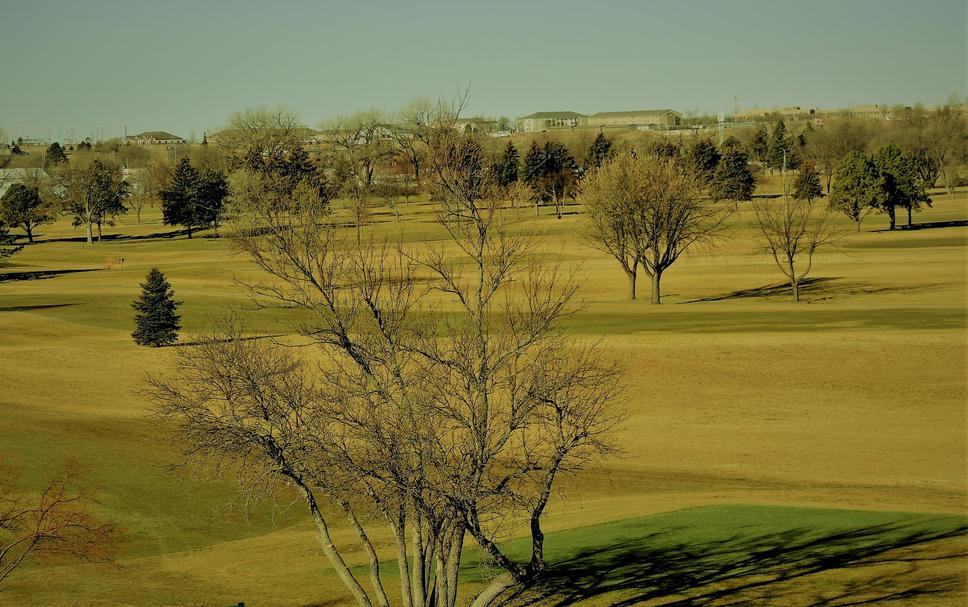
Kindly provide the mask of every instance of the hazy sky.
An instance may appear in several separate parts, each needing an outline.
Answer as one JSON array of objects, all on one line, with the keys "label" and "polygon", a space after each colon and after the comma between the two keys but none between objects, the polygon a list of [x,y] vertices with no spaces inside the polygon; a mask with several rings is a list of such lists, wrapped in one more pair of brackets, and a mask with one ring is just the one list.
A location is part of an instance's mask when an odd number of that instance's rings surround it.
[{"label": "hazy sky", "polygon": [[471,85],[471,113],[513,117],[540,110],[606,111],[665,107],[713,112],[756,106],[794,105],[829,108],[864,103],[938,103],[966,92],[966,0],[837,0],[605,1],[351,1],[0,0],[0,127],[12,135],[64,138],[71,130],[80,138],[102,127],[106,136],[163,129],[185,137],[222,125],[233,111],[260,105],[284,105],[298,112],[307,125],[370,106],[393,110],[414,97],[452,95],[460,86]]}]

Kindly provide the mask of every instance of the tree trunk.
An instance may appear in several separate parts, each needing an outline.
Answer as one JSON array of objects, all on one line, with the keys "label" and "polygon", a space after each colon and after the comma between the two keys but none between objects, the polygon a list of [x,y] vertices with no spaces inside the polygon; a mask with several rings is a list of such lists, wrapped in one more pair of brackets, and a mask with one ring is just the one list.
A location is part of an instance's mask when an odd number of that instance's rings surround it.
[{"label": "tree trunk", "polygon": [[102,222],[98,220],[97,225],[97,232],[98,230],[97,239],[99,244],[102,240]]},{"label": "tree trunk", "polygon": [[493,579],[489,585],[477,595],[469,607],[486,607],[492,604],[503,592],[516,585],[514,578],[509,574],[503,574]]},{"label": "tree trunk", "polygon": [[366,593],[354,576],[333,543],[326,521],[318,507],[313,494],[305,485],[300,484],[300,488],[307,502],[317,533],[317,538],[323,550],[334,569],[361,607],[373,607]]},{"label": "tree trunk", "polygon": [[455,532],[450,551],[447,572],[449,594],[447,600],[447,607],[456,607],[458,592],[458,585],[460,565],[465,532],[461,524]]},{"label": "tree trunk", "polygon": [[421,524],[421,517],[417,516],[411,523],[412,529],[412,544],[411,587],[411,594],[414,607],[422,607],[426,604],[425,583],[425,563],[426,557],[423,544],[422,532],[420,528]]},{"label": "tree trunk", "polygon": [[87,244],[93,245],[93,241],[92,224],[89,220],[86,223],[86,236]]},{"label": "tree trunk", "polygon": [[33,238],[32,228],[28,223],[25,228],[28,240],[28,244],[33,244],[34,241]]},{"label": "tree trunk", "polygon": [[889,230],[893,231],[896,227],[896,211],[894,206],[889,206],[888,208],[889,222],[890,220]]},{"label": "tree trunk", "polygon": [[909,205],[907,208],[907,227],[910,228],[912,227],[912,221],[913,205]]},{"label": "tree trunk", "polygon": [[793,298],[795,303],[799,303],[800,301],[799,287],[799,283],[794,277],[791,281],[793,292]]},{"label": "tree trunk", "polygon": [[629,295],[630,300],[636,300],[636,287],[637,275],[635,271],[627,271]]},{"label": "tree trunk", "polygon": [[397,524],[392,525],[393,531],[395,537],[397,550],[397,558],[401,589],[402,603],[403,607],[414,607],[411,591],[410,578],[410,566],[407,551],[405,534],[406,530],[405,516],[401,512]]},{"label": "tree trunk", "polygon": [[651,304],[660,304],[661,302],[660,282],[661,278],[661,272],[657,270],[653,272],[651,282],[652,286],[651,293]]},{"label": "tree trunk", "polygon": [[192,239],[192,227],[190,224],[187,226],[188,232],[188,238],[191,239]]}]

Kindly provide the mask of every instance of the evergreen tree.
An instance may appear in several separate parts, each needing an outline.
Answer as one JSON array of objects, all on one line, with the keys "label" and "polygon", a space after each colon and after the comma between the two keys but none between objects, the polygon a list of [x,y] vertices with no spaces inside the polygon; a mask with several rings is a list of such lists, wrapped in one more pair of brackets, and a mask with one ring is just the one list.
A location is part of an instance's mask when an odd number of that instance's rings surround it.
[{"label": "evergreen tree", "polygon": [[755,160],[762,163],[766,161],[768,146],[768,134],[765,127],[760,126],[754,134],[750,143],[750,153]]},{"label": "evergreen tree", "polygon": [[793,184],[793,198],[800,200],[806,200],[811,203],[813,199],[821,197],[823,191],[820,179],[820,175],[812,161],[807,160],[801,164]]},{"label": "evergreen tree", "polygon": [[749,168],[747,154],[738,148],[733,148],[728,150],[722,155],[714,173],[710,187],[710,193],[714,199],[751,200],[755,186],[755,179]]},{"label": "evergreen tree", "polygon": [[197,190],[199,183],[199,173],[190,163],[187,158],[182,158],[177,165],[169,187],[158,193],[162,201],[163,220],[166,225],[181,225],[187,228],[189,238],[192,238],[193,229],[201,224],[198,207]]},{"label": "evergreen tree", "polygon": [[66,163],[68,160],[65,152],[61,145],[57,142],[53,142],[48,148],[45,155],[47,165],[56,165]]},{"label": "evergreen tree", "polygon": [[557,219],[561,219],[563,210],[563,201],[567,198],[573,198],[577,190],[579,178],[579,168],[568,148],[558,141],[547,141],[542,151],[544,172],[539,184],[538,192],[544,201],[554,201]]},{"label": "evergreen tree", "polygon": [[537,191],[540,186],[539,182],[542,178],[544,174],[544,155],[541,149],[536,142],[532,142],[532,144],[524,159],[522,174],[523,181],[534,190]]},{"label": "evergreen tree", "polygon": [[145,282],[141,284],[143,294],[131,305],[137,312],[135,319],[136,328],[132,336],[138,345],[158,347],[171,344],[177,341],[177,332],[180,328],[180,317],[174,312],[181,303],[173,300],[174,292],[161,271],[154,267],[148,274]]},{"label": "evergreen tree", "polygon": [[211,225],[217,230],[223,215],[224,201],[229,193],[228,183],[223,172],[211,169],[205,169],[199,173],[195,193],[195,221],[198,226]]},{"label": "evergreen tree", "polygon": [[711,182],[720,160],[720,153],[715,144],[710,139],[706,138],[700,140],[695,143],[690,151],[689,160],[696,175],[698,175],[702,182],[708,185]]},{"label": "evergreen tree", "polygon": [[600,168],[613,154],[612,148],[613,144],[612,140],[604,136],[603,132],[599,132],[588,151],[585,158],[583,167],[585,171]]},{"label": "evergreen tree", "polygon": [[656,142],[651,146],[649,151],[651,154],[660,158],[679,160],[681,155],[679,147],[674,143],[667,141],[662,141],[660,142]]},{"label": "evergreen tree", "polygon": [[14,183],[8,189],[0,200],[0,218],[8,225],[21,227],[27,233],[28,243],[33,244],[33,230],[39,225],[52,222],[55,218],[48,207],[44,204],[37,188],[19,183]]},{"label": "evergreen tree", "polygon": [[792,158],[790,142],[784,122],[780,120],[776,124],[770,136],[767,147],[766,156],[767,166],[772,169],[782,169],[784,165],[784,157],[786,157],[787,165],[788,169],[792,163]]},{"label": "evergreen tree", "polygon": [[506,147],[503,155],[496,168],[498,182],[500,186],[506,188],[518,181],[519,163],[519,153],[513,142],[509,141]]},{"label": "evergreen tree", "polygon": [[735,136],[731,135],[723,141],[721,148],[723,152],[727,151],[731,149],[739,149],[742,147],[740,142]]}]

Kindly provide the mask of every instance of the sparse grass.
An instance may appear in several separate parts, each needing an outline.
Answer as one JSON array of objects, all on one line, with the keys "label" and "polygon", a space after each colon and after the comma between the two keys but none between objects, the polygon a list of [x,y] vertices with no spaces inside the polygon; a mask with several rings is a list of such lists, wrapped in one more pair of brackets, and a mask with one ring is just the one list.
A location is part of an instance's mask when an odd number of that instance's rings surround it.
[{"label": "sparse grass", "polygon": [[[628,422],[616,437],[626,452],[574,478],[565,478],[549,518],[548,556],[562,567],[581,565],[587,577],[621,541],[650,551],[649,562],[628,556],[625,571],[651,584],[662,578],[662,562],[689,578],[744,559],[736,545],[797,530],[801,539],[835,535],[839,530],[887,526],[937,533],[962,524],[961,520],[856,511],[966,512],[966,285],[968,227],[960,226],[888,233],[884,216],[869,216],[858,235],[845,220],[843,240],[819,254],[803,305],[792,304],[771,261],[757,250],[749,212],[742,204],[720,248],[688,254],[667,273],[663,306],[625,300],[624,277],[616,264],[579,239],[577,213],[556,221],[545,208],[536,220],[531,209],[522,209],[520,230],[543,234],[540,256],[579,270],[583,307],[564,324],[566,332],[602,341],[607,353],[629,366]],[[252,309],[234,278],[256,275],[225,239],[170,237],[157,208],[148,208],[140,225],[128,216],[104,233],[118,237],[90,247],[65,219],[42,229],[40,238],[0,270],[0,461],[21,471],[25,487],[35,488],[73,456],[100,498],[99,511],[122,527],[119,568],[42,563],[11,579],[0,602],[55,605],[160,605],[209,604],[306,605],[342,600],[343,592],[320,556],[298,502],[290,509],[261,505],[248,515],[223,508],[232,496],[232,480],[206,481],[164,469],[178,459],[138,391],[145,372],[170,366],[173,350],[140,348],[131,343],[132,302],[148,269],[158,265],[174,285],[187,333],[206,329],[210,317],[238,308],[253,333],[289,332],[294,314]],[[369,232],[416,247],[442,240],[424,198],[401,205],[402,223],[377,206]],[[833,567],[805,586],[784,582],[782,592],[805,599],[855,581],[859,567]],[[915,217],[919,223],[968,219],[968,194],[937,193],[934,207]],[[614,577],[596,582],[604,590],[578,595],[562,585],[552,589],[560,595],[604,604],[640,593]],[[876,531],[870,541],[919,557],[947,548],[950,537],[904,548],[889,531]],[[645,515],[699,506],[737,504],[821,505],[838,511],[738,507],[689,510],[653,518]],[[723,562],[703,560],[701,546],[724,546]],[[695,555],[702,569],[688,568],[684,555]],[[962,559],[944,574],[954,580]]]}]

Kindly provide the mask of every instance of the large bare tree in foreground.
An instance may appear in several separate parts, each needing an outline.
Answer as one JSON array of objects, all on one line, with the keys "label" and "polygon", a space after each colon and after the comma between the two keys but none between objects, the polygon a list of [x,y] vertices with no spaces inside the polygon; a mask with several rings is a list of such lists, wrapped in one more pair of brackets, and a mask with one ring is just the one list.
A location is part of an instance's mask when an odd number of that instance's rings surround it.
[{"label": "large bare tree in foreground", "polygon": [[704,188],[693,172],[670,159],[626,152],[613,159],[587,177],[582,187],[586,219],[586,236],[597,247],[608,252],[620,262],[629,279],[630,298],[635,299],[635,284],[638,266],[650,277],[652,283],[651,304],[661,303],[661,277],[690,247],[712,243],[722,230],[731,210],[709,200],[703,193]]},{"label": "large bare tree in foreground", "polygon": [[[537,581],[545,568],[542,520],[557,479],[612,449],[606,437],[617,421],[614,401],[619,391],[619,371],[594,349],[564,338],[556,325],[570,310],[576,283],[557,267],[537,264],[529,238],[512,236],[480,143],[451,128],[455,112],[442,107],[420,128],[428,149],[426,174],[439,201],[437,220],[450,239],[436,249],[404,251],[352,236],[332,222],[326,201],[296,190],[286,206],[249,197],[238,227],[237,244],[265,274],[265,281],[247,285],[262,303],[299,308],[309,313],[298,333],[315,348],[297,351],[262,341],[243,340],[241,328],[232,324],[179,353],[180,369],[170,377],[150,380],[159,413],[175,422],[186,456],[240,469],[250,489],[283,481],[303,496],[326,556],[360,606],[389,605],[374,535],[384,528],[393,539],[403,607],[453,607],[457,604],[461,553],[468,535],[502,572],[473,601],[478,606],[491,604],[508,588]],[[346,556],[350,549],[334,545],[326,512],[340,511],[356,534],[368,564],[368,581],[359,580]],[[520,563],[503,552],[499,542],[523,523],[531,538],[531,556]]]}]

